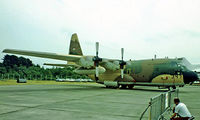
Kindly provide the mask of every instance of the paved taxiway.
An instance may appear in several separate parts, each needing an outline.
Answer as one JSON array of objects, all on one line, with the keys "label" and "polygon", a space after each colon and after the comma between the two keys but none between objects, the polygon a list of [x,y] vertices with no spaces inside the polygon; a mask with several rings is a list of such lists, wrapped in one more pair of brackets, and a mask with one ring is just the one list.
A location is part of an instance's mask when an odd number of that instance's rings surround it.
[{"label": "paved taxiway", "polygon": [[[63,85],[8,85],[0,86],[0,120],[37,120],[89,120],[138,120],[141,114],[147,106],[150,98],[161,93],[166,90],[160,90],[154,87],[137,87],[132,90],[108,89],[104,88],[104,86],[96,84],[65,84]],[[196,116],[196,119],[200,119],[199,110],[200,112],[200,104],[199,102],[200,98],[199,94],[200,86],[187,86],[183,88],[180,88],[180,97],[183,102],[186,103],[191,112]],[[148,114],[145,114],[144,120],[146,120]]]}]

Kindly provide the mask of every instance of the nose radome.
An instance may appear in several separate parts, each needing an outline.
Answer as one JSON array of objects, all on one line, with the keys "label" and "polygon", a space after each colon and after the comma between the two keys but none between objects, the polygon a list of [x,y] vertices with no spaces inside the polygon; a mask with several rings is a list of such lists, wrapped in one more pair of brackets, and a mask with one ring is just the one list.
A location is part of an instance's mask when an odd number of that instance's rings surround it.
[{"label": "nose radome", "polygon": [[183,72],[184,82],[186,84],[190,84],[188,83],[193,82],[197,80],[198,80],[198,76],[197,73],[196,73],[192,71],[186,71],[188,72]]}]

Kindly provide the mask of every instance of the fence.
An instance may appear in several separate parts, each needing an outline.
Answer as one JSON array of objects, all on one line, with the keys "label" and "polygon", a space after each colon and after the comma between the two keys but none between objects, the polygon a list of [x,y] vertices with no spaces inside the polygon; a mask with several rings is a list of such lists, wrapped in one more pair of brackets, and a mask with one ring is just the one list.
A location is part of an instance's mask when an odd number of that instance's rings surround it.
[{"label": "fence", "polygon": [[150,99],[149,105],[145,111],[143,113],[140,118],[140,120],[141,120],[144,114],[147,110],[148,108],[149,110],[149,120],[162,120],[164,119],[163,115],[166,114],[164,113],[170,110],[172,110],[172,108],[174,104],[174,98],[179,96],[178,95],[179,90],[177,89],[173,91],[169,91],[161,94]]}]

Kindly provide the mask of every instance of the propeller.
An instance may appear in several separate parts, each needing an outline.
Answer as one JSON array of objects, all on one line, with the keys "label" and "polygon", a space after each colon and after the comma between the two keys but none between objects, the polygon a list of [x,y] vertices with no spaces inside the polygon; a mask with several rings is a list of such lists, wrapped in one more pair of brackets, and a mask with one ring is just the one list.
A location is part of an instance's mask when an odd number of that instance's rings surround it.
[{"label": "propeller", "polygon": [[126,63],[123,59],[124,55],[124,48],[121,48],[121,61],[119,62],[121,71],[121,77],[123,80],[124,72],[124,65],[126,65]]},{"label": "propeller", "polygon": [[99,74],[99,67],[98,69],[99,65],[99,62],[103,61],[102,60],[102,58],[99,58],[98,54],[99,50],[99,42],[96,42],[96,57],[95,55],[93,59],[94,63],[94,67],[95,65],[96,72],[95,76],[96,80],[98,80]]}]

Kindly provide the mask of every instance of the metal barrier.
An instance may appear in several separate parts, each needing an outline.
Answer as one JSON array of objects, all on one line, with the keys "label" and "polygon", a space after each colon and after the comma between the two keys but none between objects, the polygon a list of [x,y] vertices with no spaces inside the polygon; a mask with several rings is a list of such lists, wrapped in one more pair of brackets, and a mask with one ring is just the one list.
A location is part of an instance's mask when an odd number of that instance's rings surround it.
[{"label": "metal barrier", "polygon": [[173,101],[175,97],[178,97],[178,88],[177,90],[171,91],[169,91],[165,93],[163,93],[158,96],[151,98],[150,103],[151,103],[150,110],[149,120],[158,120],[162,119],[162,115],[168,110],[171,109],[172,111],[172,105],[173,107],[174,103]]},{"label": "metal barrier", "polygon": [[144,115],[147,110],[148,108],[149,110],[149,120],[164,120],[163,114],[168,111],[171,110],[172,110],[172,108],[174,104],[174,98],[179,96],[178,95],[179,90],[177,89],[175,90],[166,92],[154,97],[150,99],[149,105],[142,114],[140,118],[140,120],[142,120],[143,115]]}]

